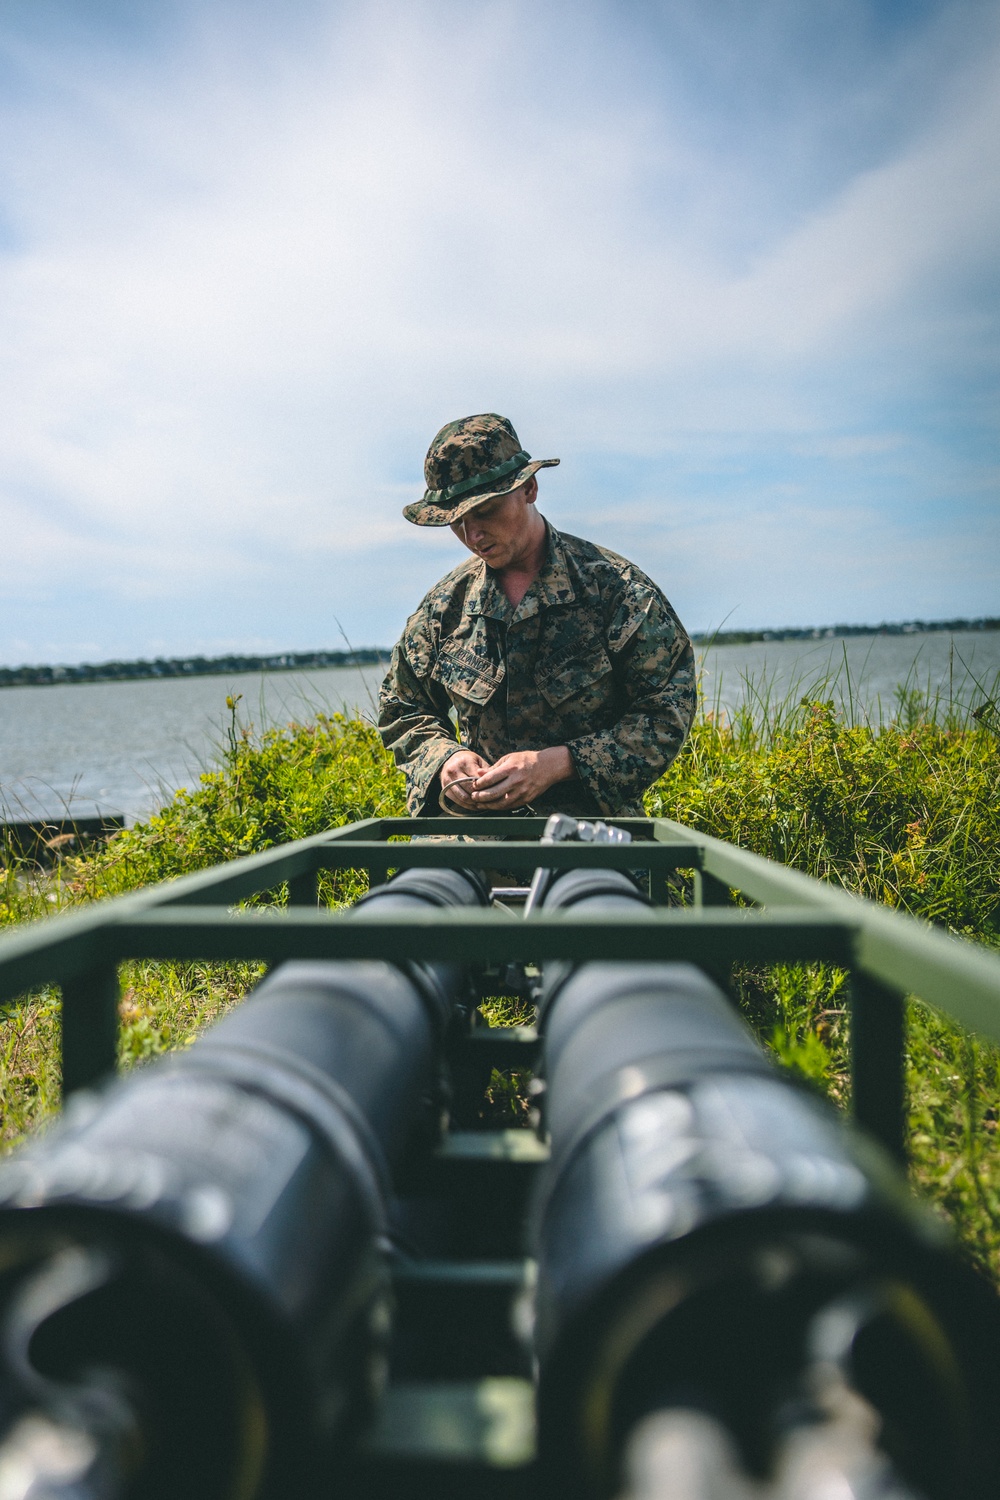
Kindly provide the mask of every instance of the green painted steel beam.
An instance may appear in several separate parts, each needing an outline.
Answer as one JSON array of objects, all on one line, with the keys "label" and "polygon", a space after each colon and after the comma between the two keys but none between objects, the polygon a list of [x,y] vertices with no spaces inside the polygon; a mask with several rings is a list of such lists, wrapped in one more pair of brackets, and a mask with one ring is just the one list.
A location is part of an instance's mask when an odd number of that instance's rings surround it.
[{"label": "green painted steel beam", "polygon": [[449,868],[533,870],[540,865],[553,869],[646,869],[659,872],[696,865],[699,852],[688,843],[638,842],[632,844],[610,845],[565,843],[541,846],[536,842],[499,843],[475,843],[456,842],[393,844],[345,841],[336,845],[322,846],[314,853],[320,869],[369,868],[383,872],[391,868]]},{"label": "green painted steel beam", "polygon": [[457,836],[519,838],[541,838],[548,818],[540,816],[463,816],[459,815],[427,818],[385,818],[381,820],[381,832],[378,836],[384,838],[409,835],[444,835],[453,838]]},{"label": "green painted steel beam", "polygon": [[[487,815],[466,817],[460,815],[426,818],[388,817],[380,820],[381,832],[376,837],[386,837],[412,835],[444,835],[452,837],[467,835],[476,837],[497,836],[514,839],[541,838],[548,820],[547,816]],[[629,831],[635,836],[657,838],[656,825],[667,820],[644,817],[609,817],[605,820],[612,826]]]},{"label": "green painted steel beam", "polygon": [[113,905],[121,911],[124,902],[114,902],[78,913],[36,921],[0,936],[0,1002],[10,1000],[27,991],[49,985],[61,985],[99,966],[107,957],[106,928],[114,920]]},{"label": "green painted steel beam", "polygon": [[664,839],[696,838],[702,850],[702,872],[774,912],[811,910],[847,922],[859,929],[854,962],[864,972],[888,988],[924,1000],[964,1026],[1000,1042],[1000,954],[968,940],[961,939],[912,916],[875,903],[707,835],[696,834],[669,819],[658,820]]},{"label": "green painted steel beam", "polygon": [[975,943],[945,933],[915,919],[873,906],[860,930],[856,946],[857,962],[862,970],[890,988],[924,1000],[965,1027],[1000,1043],[1000,955]]},{"label": "green painted steel beam", "polygon": [[169,882],[155,889],[161,893],[156,903],[166,905],[231,904],[272,888],[284,882],[314,875],[322,865],[320,858],[322,851],[344,839],[378,839],[382,820],[372,819],[271,849]]},{"label": "green painted steel beam", "polygon": [[381,914],[375,909],[344,913],[303,909],[232,914],[193,907],[182,914],[168,909],[127,915],[105,927],[105,944],[121,958],[196,960],[241,959],[276,961],[293,958],[413,960],[449,960],[490,964],[521,960],[713,960],[767,963],[818,960],[850,964],[855,930],[840,920],[808,912],[766,913],[751,909],[650,909],[628,914],[609,913],[597,924],[591,915],[571,911],[538,914],[524,920],[498,911],[444,910],[409,915]]},{"label": "green painted steel beam", "polygon": [[108,901],[98,902],[82,910],[25,924],[0,936],[0,1001],[9,1000],[29,990],[50,984],[60,985],[94,968],[106,958],[103,935],[108,924],[126,916],[151,909],[193,908],[203,904],[215,907],[233,904],[288,880],[315,875],[319,853],[341,837],[375,835],[381,820],[369,820],[185,876]]},{"label": "green painted steel beam", "polygon": [[0,1002],[14,997],[26,990],[48,984],[60,984],[90,970],[105,957],[102,934],[108,923],[145,910],[229,905],[288,880],[315,875],[320,852],[341,837],[376,834],[380,820],[369,820],[178,878],[74,912],[25,924],[0,935]]},{"label": "green painted steel beam", "polygon": [[[31,924],[0,937],[0,1000],[49,984],[67,984],[112,960],[108,928],[131,928],[130,945],[147,914],[157,935],[155,956],[177,939],[168,940],[163,923],[170,912],[191,925],[187,952],[168,956],[243,957],[246,944],[258,943],[256,923],[274,923],[275,916],[247,913],[235,948],[225,941],[224,932],[236,943],[236,929],[217,910],[288,880],[302,892],[320,868],[368,862],[374,876],[393,866],[422,865],[533,868],[539,863],[553,867],[700,868],[705,883],[720,893],[734,887],[774,916],[787,916],[804,944],[810,918],[818,923],[817,932],[852,931],[857,935],[837,962],[852,963],[888,989],[916,995],[973,1030],[1000,1041],[1000,957],[975,945],[666,819],[614,819],[615,824],[656,843],[622,847],[575,844],[538,847],[527,840],[544,829],[543,818],[370,819],[172,881],[71,914]],[[670,952],[706,962],[769,961],[763,949],[779,929],[763,926],[770,938],[751,938],[752,926],[736,939],[751,913],[710,906],[699,913],[660,909],[646,919],[676,924]],[[327,941],[331,913],[303,908],[265,941],[261,958],[293,956],[292,941],[301,940],[310,952]],[[631,952],[619,953],[622,932],[590,923],[592,937],[575,934],[569,957],[643,957],[663,951],[657,928],[646,926]],[[473,929],[466,914],[438,914],[432,919],[437,931],[449,933],[449,956],[484,959],[476,943],[499,936],[496,926]],[[513,834],[513,842],[478,846],[458,842],[385,845],[388,838],[442,833]],[[511,937],[501,956],[511,958],[524,939]],[[556,956],[555,949],[535,947],[526,957]],[[194,952],[214,930],[211,954]],[[500,912],[476,917],[481,924],[505,920]],[[289,922],[307,923],[296,939]],[[463,935],[448,925],[456,916]]]},{"label": "green painted steel beam", "polygon": [[699,850],[702,870],[728,888],[737,889],[751,900],[765,906],[818,907],[837,910],[878,909],[875,905],[830,884],[705,834],[698,833],[668,819],[656,819],[655,837],[672,844],[692,843]]}]

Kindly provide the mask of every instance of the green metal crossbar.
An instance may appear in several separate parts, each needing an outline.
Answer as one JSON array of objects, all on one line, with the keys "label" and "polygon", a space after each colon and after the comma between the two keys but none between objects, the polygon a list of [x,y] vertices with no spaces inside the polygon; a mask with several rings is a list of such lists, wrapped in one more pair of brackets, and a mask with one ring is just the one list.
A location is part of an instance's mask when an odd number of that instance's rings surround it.
[{"label": "green metal crossbar", "polygon": [[[828,961],[850,972],[853,1110],[858,1120],[900,1157],[904,1152],[903,1062],[906,996],[917,996],[971,1030],[1000,1042],[1000,956],[667,819],[615,819],[634,836],[631,845],[558,844],[539,849],[544,818],[370,819],[16,930],[0,938],[0,1001],[9,1002],[49,984],[63,989],[63,1093],[92,1083],[114,1068],[117,1040],[117,965],[127,959],[217,960],[310,958],[475,960],[487,964],[550,959],[688,959],[723,977],[735,963]],[[528,875],[540,862],[551,868],[616,868],[647,872],[653,909],[595,921],[569,912],[539,913],[524,919],[505,911],[457,910],[401,917],[316,908],[320,872],[358,869],[379,883],[393,870],[416,866],[497,870]],[[289,905],[285,909],[231,911],[236,904],[287,883]],[[693,872],[694,901],[689,907],[669,906],[668,877],[676,870]],[[750,904],[732,905],[733,892]]]}]

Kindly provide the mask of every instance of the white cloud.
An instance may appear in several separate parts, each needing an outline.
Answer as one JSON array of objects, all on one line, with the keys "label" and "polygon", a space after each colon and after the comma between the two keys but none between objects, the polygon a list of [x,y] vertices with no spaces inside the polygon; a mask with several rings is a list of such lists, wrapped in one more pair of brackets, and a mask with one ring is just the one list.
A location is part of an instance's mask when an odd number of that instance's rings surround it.
[{"label": "white cloud", "polygon": [[[910,438],[863,430],[865,402],[979,336],[955,301],[964,280],[994,254],[999,203],[996,30],[984,30],[980,59],[955,75],[950,98],[891,157],[853,177],[794,224],[753,225],[754,255],[735,258],[717,235],[722,158],[645,89],[622,90],[629,59],[604,36],[600,11],[555,71],[565,32],[549,29],[548,53],[523,66],[525,6],[363,5],[316,13],[283,52],[265,30],[232,47],[235,11],[194,11],[173,50],[131,60],[95,52],[83,71],[76,55],[15,38],[15,55],[34,97],[8,112],[19,163],[7,169],[7,201],[20,243],[0,261],[0,472],[8,582],[28,584],[44,564],[64,589],[98,574],[111,594],[179,599],[238,574],[287,602],[303,555],[329,552],[331,570],[365,568],[374,584],[382,552],[408,538],[398,511],[433,428],[458,410],[508,408],[544,447],[718,462],[764,432],[803,455],[881,459]],[[766,535],[766,517],[747,517],[755,479],[725,521],[732,536]],[[809,497],[800,490],[798,528],[807,546]],[[606,43],[610,88],[594,89]]]}]

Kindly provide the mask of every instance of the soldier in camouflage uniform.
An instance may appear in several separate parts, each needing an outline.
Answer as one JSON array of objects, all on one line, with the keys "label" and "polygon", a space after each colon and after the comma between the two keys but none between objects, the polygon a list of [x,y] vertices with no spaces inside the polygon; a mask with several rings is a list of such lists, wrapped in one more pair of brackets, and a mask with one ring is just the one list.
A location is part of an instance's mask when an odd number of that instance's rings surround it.
[{"label": "soldier in camouflage uniform", "polygon": [[637,567],[609,550],[557,531],[536,510],[536,471],[559,460],[531,460],[506,418],[486,413],[450,423],[433,440],[425,462],[426,494],[403,512],[415,525],[449,526],[474,554],[433,587],[409,620],[392,658],[380,695],[379,733],[406,772],[408,807],[412,815],[510,811],[530,805],[539,814],[557,810],[580,816],[642,814],[642,793],[674,758],[688,733],[696,703],[692,644],[664,595]]}]

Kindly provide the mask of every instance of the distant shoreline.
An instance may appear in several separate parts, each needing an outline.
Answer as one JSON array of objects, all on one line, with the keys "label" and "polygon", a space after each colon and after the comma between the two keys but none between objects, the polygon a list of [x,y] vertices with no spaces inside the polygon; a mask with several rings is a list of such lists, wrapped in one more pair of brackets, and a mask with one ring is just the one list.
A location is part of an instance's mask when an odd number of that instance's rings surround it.
[{"label": "distant shoreline", "polygon": [[288,671],[332,667],[359,667],[383,664],[389,661],[390,651],[379,648],[365,648],[351,651],[322,651],[260,655],[228,655],[213,657],[158,658],[151,660],[112,661],[96,664],[0,667],[0,687],[151,680],[265,671]]},{"label": "distant shoreline", "polygon": [[691,638],[695,644],[733,645],[790,640],[816,640],[885,635],[902,636],[932,633],[986,632],[1000,630],[1000,617],[980,617],[972,619],[956,619],[940,621],[913,621],[890,623],[853,625],[841,624],[825,627],[793,628],[753,631],[726,631],[693,633]]},{"label": "distant shoreline", "polygon": [[[113,661],[95,664],[0,667],[0,688],[28,685],[48,686],[64,684],[150,680],[267,671],[288,671],[335,667],[377,666],[389,662],[391,651],[383,648],[364,648],[350,651],[322,651],[252,655],[199,656]],[[726,646],[790,640],[824,640],[870,635],[913,635],[938,632],[1000,631],[1000,617],[981,618],[890,623],[749,631],[696,632],[691,636],[696,645]]]}]

